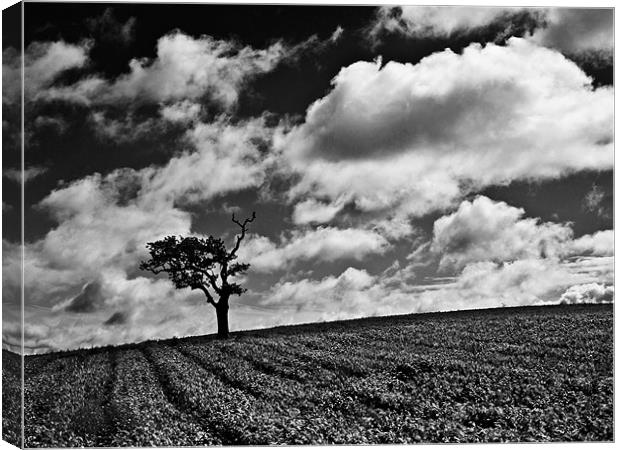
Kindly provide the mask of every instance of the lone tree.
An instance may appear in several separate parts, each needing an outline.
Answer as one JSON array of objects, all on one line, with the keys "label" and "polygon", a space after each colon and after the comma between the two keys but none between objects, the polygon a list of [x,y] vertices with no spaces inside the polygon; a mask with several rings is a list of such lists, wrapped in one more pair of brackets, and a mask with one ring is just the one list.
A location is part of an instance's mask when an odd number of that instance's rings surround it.
[{"label": "lone tree", "polygon": [[232,250],[228,251],[222,239],[211,236],[205,239],[196,237],[168,236],[161,240],[147,243],[147,248],[150,253],[150,260],[141,262],[140,269],[150,271],[157,274],[165,271],[177,289],[190,288],[194,290],[201,290],[205,295],[208,303],[214,306],[216,311],[218,327],[218,337],[227,338],[229,333],[228,322],[229,299],[233,295],[240,295],[247,290],[231,280],[232,277],[245,273],[250,268],[249,264],[236,262],[238,250],[246,234],[248,224],[254,221],[256,216],[253,211],[251,218],[247,218],[242,222],[238,221],[233,213],[232,221],[240,227],[240,232],[236,237],[236,241]]}]

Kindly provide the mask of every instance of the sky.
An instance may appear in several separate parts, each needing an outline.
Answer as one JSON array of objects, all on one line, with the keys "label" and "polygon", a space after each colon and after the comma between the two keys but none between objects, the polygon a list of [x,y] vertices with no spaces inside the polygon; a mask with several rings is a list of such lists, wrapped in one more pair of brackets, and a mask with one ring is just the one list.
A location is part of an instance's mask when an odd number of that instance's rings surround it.
[{"label": "sky", "polygon": [[[176,290],[165,276],[142,272],[138,266],[148,256],[145,244],[168,235],[223,237],[230,246],[237,230],[230,218],[255,216],[238,258],[252,267],[240,281],[249,291],[230,302],[231,331],[279,325],[420,312],[559,303],[606,302],[613,301],[613,11],[609,9],[448,7],[63,4],[25,3],[25,67],[24,206],[25,353],[33,353],[211,333],[216,331],[215,311],[199,291]],[[3,13],[3,346],[19,348],[20,216],[20,98],[19,43],[9,13]]]}]

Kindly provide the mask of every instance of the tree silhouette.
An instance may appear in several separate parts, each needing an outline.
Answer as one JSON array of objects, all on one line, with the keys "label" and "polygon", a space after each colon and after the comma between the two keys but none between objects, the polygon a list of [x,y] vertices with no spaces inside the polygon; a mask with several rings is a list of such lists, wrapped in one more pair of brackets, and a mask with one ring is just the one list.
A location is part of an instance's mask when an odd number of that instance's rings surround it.
[{"label": "tree silhouette", "polygon": [[240,233],[236,236],[236,240],[232,250],[228,251],[222,239],[211,236],[205,239],[196,237],[168,236],[161,240],[147,243],[146,246],[150,253],[150,260],[140,262],[140,269],[150,271],[156,274],[166,272],[177,289],[190,288],[194,290],[201,290],[205,295],[208,303],[215,307],[218,327],[218,337],[227,338],[229,333],[228,322],[229,299],[233,295],[240,295],[247,290],[231,280],[234,276],[243,274],[249,269],[250,264],[236,262],[238,250],[246,234],[248,224],[254,221],[256,216],[253,211],[251,218],[247,218],[242,222],[238,221],[233,213],[232,221],[241,228]]}]

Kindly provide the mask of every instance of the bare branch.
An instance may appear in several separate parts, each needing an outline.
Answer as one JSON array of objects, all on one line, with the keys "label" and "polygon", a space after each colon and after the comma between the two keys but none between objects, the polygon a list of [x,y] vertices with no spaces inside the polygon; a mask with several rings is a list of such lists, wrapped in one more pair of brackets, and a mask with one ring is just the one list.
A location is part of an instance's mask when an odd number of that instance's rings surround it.
[{"label": "bare branch", "polygon": [[228,255],[228,260],[234,259],[239,248],[242,240],[244,239],[247,229],[247,225],[255,220],[256,216],[255,212],[253,212],[251,218],[246,218],[243,223],[239,222],[235,217],[234,212],[232,216],[232,221],[236,224],[241,228],[241,234],[237,236],[235,246]]}]

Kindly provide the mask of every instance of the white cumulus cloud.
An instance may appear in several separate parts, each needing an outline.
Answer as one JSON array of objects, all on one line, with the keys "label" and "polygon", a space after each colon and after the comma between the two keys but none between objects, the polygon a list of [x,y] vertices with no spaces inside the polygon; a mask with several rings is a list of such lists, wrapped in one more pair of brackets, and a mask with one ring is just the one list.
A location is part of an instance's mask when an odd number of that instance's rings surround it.
[{"label": "white cumulus cloud", "polygon": [[590,51],[605,51],[609,52],[613,50],[613,8],[569,8],[561,7],[539,8],[466,6],[384,6],[379,8],[376,18],[370,28],[370,36],[376,42],[380,40],[382,33],[394,33],[419,38],[445,38],[457,36],[473,36],[474,32],[493,25],[504,24],[504,29],[500,29],[498,37],[514,33],[512,23],[520,15],[528,15],[535,26],[533,32],[524,36],[535,43],[571,54]]},{"label": "white cumulus cloud", "polygon": [[472,201],[463,201],[454,213],[437,219],[434,224],[431,250],[441,256],[440,267],[461,269],[470,263],[482,261],[513,261],[519,259],[546,258],[561,255],[568,241],[572,240],[572,229],[567,225],[548,222],[541,222],[537,219],[523,217],[525,212],[522,208],[515,208],[503,202],[496,202],[484,196],[479,196]]},{"label": "white cumulus cloud", "polygon": [[465,33],[491,24],[499,19],[519,11],[519,8],[486,7],[476,6],[401,6],[397,7],[383,6],[378,10],[376,19],[371,29],[371,35],[376,38],[382,31],[397,33],[423,38],[428,37],[448,37],[457,33]]},{"label": "white cumulus cloud", "polygon": [[369,254],[383,254],[389,249],[390,245],[384,237],[373,231],[358,229],[341,229],[330,227],[320,227],[314,230],[294,231],[288,236],[283,237],[281,243],[277,244],[263,236],[251,235],[239,253],[241,258],[251,263],[253,270],[268,272],[284,268],[298,261],[310,261],[314,260],[328,262],[344,259],[362,260]]},{"label": "white cumulus cloud", "polygon": [[602,230],[589,235],[585,235],[575,240],[571,244],[570,252],[574,254],[581,255],[606,256],[614,256],[614,230]]},{"label": "white cumulus cloud", "polygon": [[163,118],[172,122],[179,122],[183,123],[190,122],[197,119],[201,110],[201,105],[198,103],[194,103],[188,100],[183,100],[183,101],[162,107],[160,112]]},{"label": "white cumulus cloud", "polygon": [[51,88],[41,94],[47,99],[59,99],[87,104],[112,104],[134,102],[177,102],[189,99],[207,98],[227,109],[234,106],[237,102],[240,91],[249,80],[259,74],[271,71],[288,53],[288,49],[279,41],[264,49],[256,49],[229,41],[216,39],[206,35],[196,38],[187,35],[179,31],[175,31],[160,38],[157,43],[156,57],[152,59],[132,59],[129,64],[129,72],[111,81],[106,80],[96,75],[83,79],[73,85]]},{"label": "white cumulus cloud", "polygon": [[23,171],[15,169],[5,169],[3,172],[3,176],[17,183],[21,183],[23,178],[23,182],[26,183],[47,172],[48,169],[46,167],[36,166],[31,166],[24,169]]},{"label": "white cumulus cloud", "polygon": [[[33,42],[25,49],[24,68],[24,92],[26,100],[30,100],[36,98],[50,86],[61,73],[69,69],[83,67],[88,61],[88,53],[90,45],[87,41],[80,44],[70,44],[62,41],[54,42]],[[21,94],[21,59],[18,51],[12,48],[3,49],[2,59],[3,63],[3,102],[10,104],[19,102]]]},{"label": "white cumulus cloud", "polygon": [[584,284],[572,286],[563,293],[560,299],[561,303],[571,304],[582,303],[609,303],[613,302],[614,294],[614,287],[597,283],[587,283],[589,284]]},{"label": "white cumulus cloud", "polygon": [[297,221],[330,220],[342,202],[349,202],[362,211],[394,211],[419,216],[451,206],[466,192],[515,180],[556,178],[572,172],[589,169],[606,170],[613,166],[613,87],[593,88],[590,79],[573,63],[557,52],[514,37],[505,46],[471,44],[459,55],[448,50],[426,57],[417,64],[358,62],[342,69],[334,79],[332,91],[308,107],[304,123],[277,135],[276,144],[292,170],[301,177],[289,193],[291,201],[300,201],[296,214]]}]

